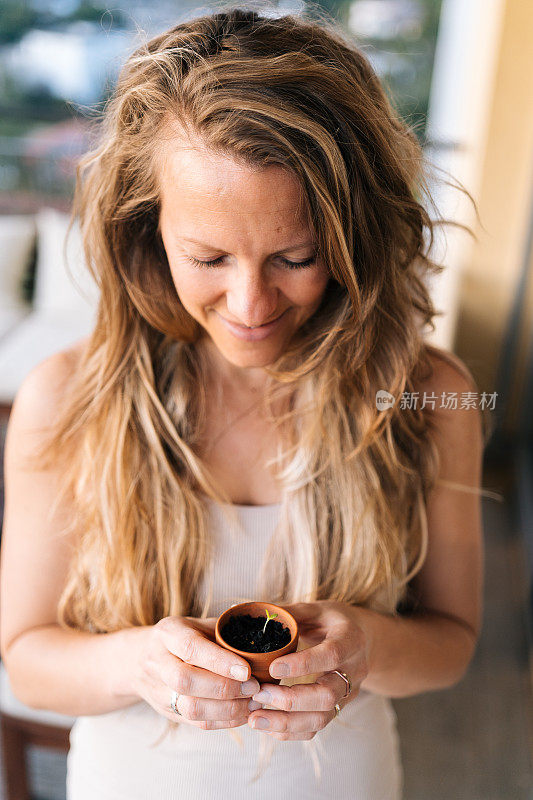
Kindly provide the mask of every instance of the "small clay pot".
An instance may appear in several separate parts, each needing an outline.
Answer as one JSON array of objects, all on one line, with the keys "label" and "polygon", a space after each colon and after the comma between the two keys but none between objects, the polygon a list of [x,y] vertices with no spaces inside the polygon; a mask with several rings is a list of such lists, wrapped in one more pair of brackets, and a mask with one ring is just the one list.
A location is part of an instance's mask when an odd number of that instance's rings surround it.
[{"label": "small clay pot", "polygon": [[[258,681],[279,684],[281,679],[272,677],[269,672],[269,667],[272,661],[285,654],[296,651],[299,637],[297,622],[291,614],[282,607],[271,603],[252,601],[233,605],[221,614],[216,621],[215,632],[215,637],[218,644],[244,658],[251,665],[251,673]],[[222,637],[220,632],[231,617],[248,614],[253,617],[264,617],[266,608],[270,614],[277,613],[276,620],[289,629],[291,634],[291,640],[283,647],[274,651],[256,653],[237,649],[228,644]]]}]

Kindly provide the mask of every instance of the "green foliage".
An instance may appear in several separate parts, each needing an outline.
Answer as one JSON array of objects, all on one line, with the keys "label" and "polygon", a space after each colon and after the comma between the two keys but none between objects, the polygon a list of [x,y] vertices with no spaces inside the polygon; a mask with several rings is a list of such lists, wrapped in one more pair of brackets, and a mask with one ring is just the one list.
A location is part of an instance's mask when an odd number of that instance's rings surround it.
[{"label": "green foliage", "polygon": [[[412,127],[422,141],[424,137],[428,110],[435,49],[437,38],[442,0],[417,0],[422,11],[422,24],[420,34],[412,39],[400,35],[390,39],[359,39],[358,44],[371,60],[373,55],[387,54],[404,61],[406,68],[405,75],[392,72],[379,75],[391,102],[399,116]],[[348,15],[352,0],[314,0],[315,4],[321,7],[338,21],[345,29],[349,36],[353,38],[353,34],[348,28]]]},{"label": "green foliage", "polygon": [[0,4],[0,44],[11,44],[16,42],[30,29],[40,23],[42,15],[34,9],[30,7],[28,3],[18,2],[11,0],[3,0]]},{"label": "green foliage", "polygon": [[120,28],[126,28],[128,23],[125,15],[111,4],[111,8],[109,11],[107,6],[103,6],[97,3],[95,4],[84,0],[80,3],[79,7],[64,19],[69,22],[80,20],[101,23],[106,30],[112,24],[113,29]]},{"label": "green foliage", "polygon": [[400,77],[393,75],[386,76],[383,81],[391,101],[400,117],[412,127],[420,139],[423,140],[427,121],[434,59],[442,0],[421,0],[420,4],[424,11],[420,37],[410,40],[399,37],[393,40],[379,42],[379,48],[400,54],[413,69],[412,79],[407,83]]}]

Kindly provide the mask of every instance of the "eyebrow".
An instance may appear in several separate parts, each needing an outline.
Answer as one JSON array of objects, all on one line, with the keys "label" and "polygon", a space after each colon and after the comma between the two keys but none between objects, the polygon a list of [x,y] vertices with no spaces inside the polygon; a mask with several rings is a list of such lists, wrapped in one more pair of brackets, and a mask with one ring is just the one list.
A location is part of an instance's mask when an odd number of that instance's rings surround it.
[{"label": "eyebrow", "polygon": [[[279,255],[287,252],[291,250],[299,249],[305,247],[309,245],[313,245],[316,243],[312,240],[308,240],[301,243],[297,243],[282,250],[274,252],[273,255]],[[195,243],[215,250],[220,249],[212,246],[204,242],[202,242],[193,238],[185,237],[177,237],[183,241]]]}]

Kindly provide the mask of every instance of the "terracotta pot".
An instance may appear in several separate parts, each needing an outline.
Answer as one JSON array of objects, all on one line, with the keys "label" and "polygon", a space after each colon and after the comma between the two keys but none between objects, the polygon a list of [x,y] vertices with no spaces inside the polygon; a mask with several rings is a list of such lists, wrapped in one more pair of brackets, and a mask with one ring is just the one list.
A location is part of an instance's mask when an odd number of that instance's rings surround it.
[{"label": "terracotta pot", "polygon": [[[273,660],[285,654],[296,651],[299,637],[297,622],[291,614],[282,607],[268,602],[253,602],[238,603],[230,607],[218,617],[215,628],[215,637],[218,644],[244,658],[251,665],[251,674],[260,682],[266,682],[279,684],[281,679],[272,677],[269,672],[269,666]],[[281,648],[273,651],[256,653],[237,649],[225,642],[221,635],[220,631],[232,616],[236,616],[248,614],[253,617],[265,617],[265,608],[271,613],[277,613],[276,621],[280,622],[290,630],[291,638],[288,644]]]}]

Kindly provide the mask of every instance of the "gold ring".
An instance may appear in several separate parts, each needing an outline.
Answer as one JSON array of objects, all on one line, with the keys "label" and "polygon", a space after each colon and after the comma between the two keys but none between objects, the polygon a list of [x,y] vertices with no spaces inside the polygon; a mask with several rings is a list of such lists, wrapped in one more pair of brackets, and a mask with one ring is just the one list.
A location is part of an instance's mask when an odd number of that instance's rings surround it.
[{"label": "gold ring", "polygon": [[346,698],[350,693],[352,688],[351,682],[349,678],[345,673],[338,670],[331,671],[339,675],[345,681],[347,689],[346,688],[346,693],[344,694],[342,699]]},{"label": "gold ring", "polygon": [[338,703],[336,703],[334,709],[335,707],[335,716],[336,718],[339,714],[341,709]]}]

